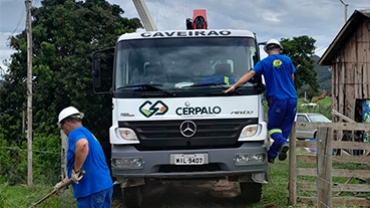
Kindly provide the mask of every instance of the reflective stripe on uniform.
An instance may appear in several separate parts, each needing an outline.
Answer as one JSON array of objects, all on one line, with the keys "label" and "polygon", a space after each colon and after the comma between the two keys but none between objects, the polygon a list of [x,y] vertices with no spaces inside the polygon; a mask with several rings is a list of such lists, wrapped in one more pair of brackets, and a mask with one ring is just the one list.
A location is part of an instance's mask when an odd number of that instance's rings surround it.
[{"label": "reflective stripe on uniform", "polygon": [[230,85],[229,81],[229,77],[225,76],[224,77],[224,83],[228,85]]},{"label": "reflective stripe on uniform", "polygon": [[276,133],[282,133],[282,130],[277,128],[269,130],[269,135]]}]

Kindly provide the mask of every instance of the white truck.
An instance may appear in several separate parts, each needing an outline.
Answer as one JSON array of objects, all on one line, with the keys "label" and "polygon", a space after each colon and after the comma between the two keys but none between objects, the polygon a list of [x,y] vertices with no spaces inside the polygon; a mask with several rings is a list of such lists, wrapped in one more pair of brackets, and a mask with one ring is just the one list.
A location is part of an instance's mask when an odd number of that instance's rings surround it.
[{"label": "white truck", "polygon": [[[223,179],[239,182],[243,198],[248,202],[255,202],[261,200],[262,184],[267,183],[268,173],[267,153],[269,146],[267,126],[264,117],[263,97],[264,85],[261,77],[256,77],[229,95],[222,92],[254,66],[259,59],[259,49],[255,34],[247,30],[211,29],[194,29],[185,30],[155,31],[138,32],[120,35],[114,49],[113,85],[111,90],[113,109],[112,125],[109,130],[111,149],[111,167],[112,175],[117,183],[121,184],[124,204],[129,208],[140,207],[142,202],[142,188],[148,179],[168,180],[179,179],[187,180],[198,179],[208,180]],[[107,55],[110,49],[98,51],[93,54],[93,75],[94,91],[98,92],[104,70],[100,62],[101,55]]]}]

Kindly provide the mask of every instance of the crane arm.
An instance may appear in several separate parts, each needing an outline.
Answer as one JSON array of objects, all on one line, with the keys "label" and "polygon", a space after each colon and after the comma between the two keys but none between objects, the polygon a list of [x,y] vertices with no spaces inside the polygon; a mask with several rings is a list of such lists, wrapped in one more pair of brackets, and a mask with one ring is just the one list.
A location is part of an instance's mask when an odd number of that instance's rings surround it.
[{"label": "crane arm", "polygon": [[138,13],[146,31],[156,31],[157,29],[146,5],[144,1],[145,0],[133,0],[133,2]]}]

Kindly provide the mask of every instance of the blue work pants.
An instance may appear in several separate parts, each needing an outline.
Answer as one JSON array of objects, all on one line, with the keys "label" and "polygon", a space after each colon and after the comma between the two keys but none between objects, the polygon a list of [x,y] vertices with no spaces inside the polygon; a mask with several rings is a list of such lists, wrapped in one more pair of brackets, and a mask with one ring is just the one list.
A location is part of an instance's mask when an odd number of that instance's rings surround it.
[{"label": "blue work pants", "polygon": [[268,122],[267,127],[269,131],[270,136],[274,141],[270,148],[269,153],[268,151],[269,158],[274,159],[277,157],[281,145],[287,144],[287,138],[288,138],[294,122],[296,114],[297,102],[297,98],[279,99],[268,97],[268,104],[269,108],[268,113]]},{"label": "blue work pants", "polygon": [[77,208],[110,208],[112,203],[113,187],[112,187],[96,193],[95,193],[85,197],[78,198],[77,201]]}]

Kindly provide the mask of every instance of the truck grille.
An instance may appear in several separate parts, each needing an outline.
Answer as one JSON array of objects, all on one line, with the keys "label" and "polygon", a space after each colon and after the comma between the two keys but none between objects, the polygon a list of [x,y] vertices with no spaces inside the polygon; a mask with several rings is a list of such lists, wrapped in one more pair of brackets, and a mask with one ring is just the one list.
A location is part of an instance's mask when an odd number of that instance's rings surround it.
[{"label": "truck grille", "polygon": [[191,120],[195,124],[197,128],[194,135],[190,137],[183,136],[180,131],[180,126],[186,120],[172,120],[150,121],[119,121],[119,127],[127,127],[133,129],[136,133],[140,141],[140,146],[147,147],[189,147],[212,146],[222,146],[229,145],[229,146],[237,144],[238,137],[244,126],[251,124],[258,124],[258,118],[249,118],[247,119],[219,119],[197,120]]}]

